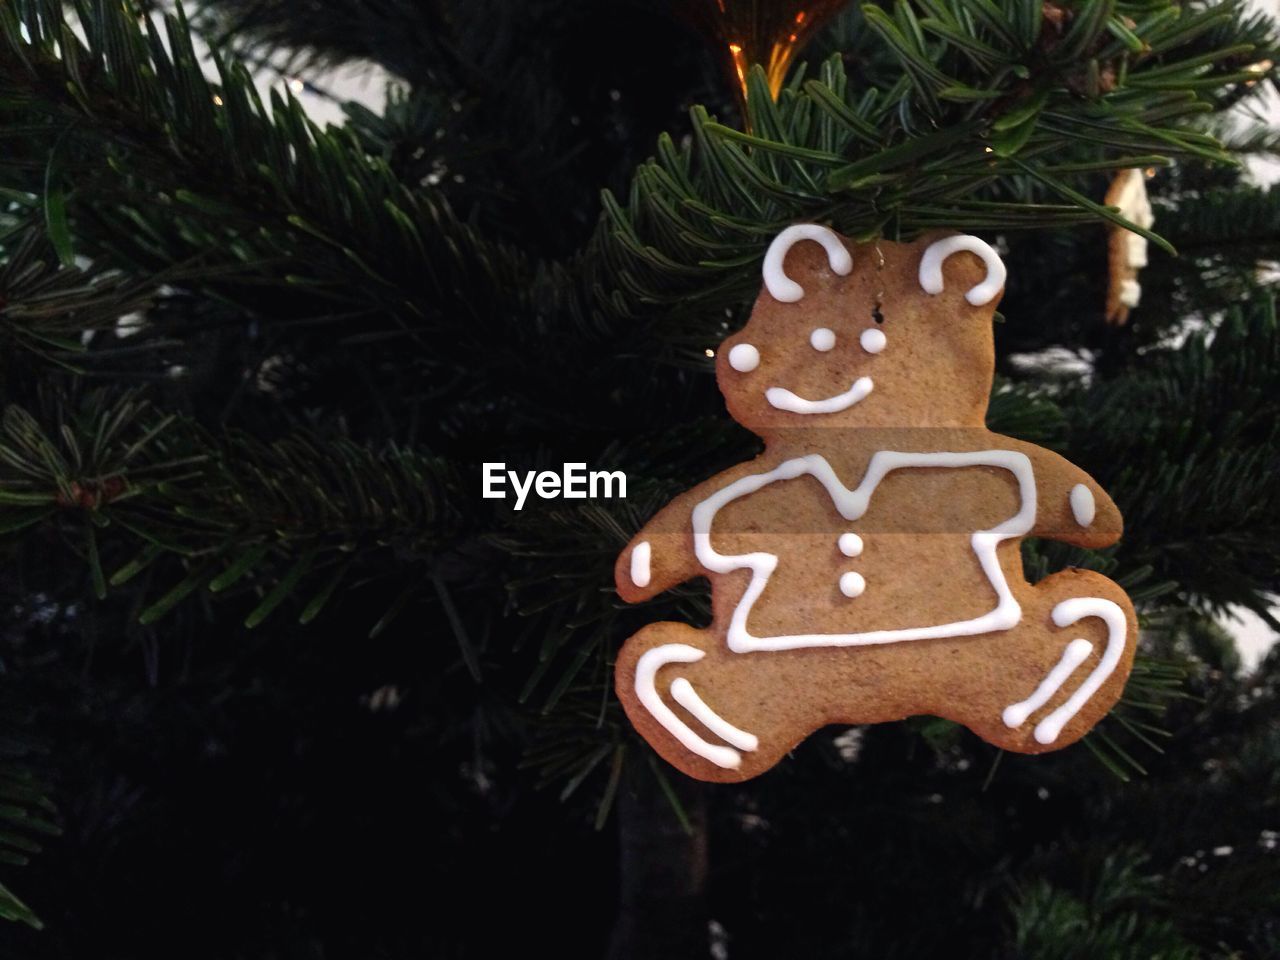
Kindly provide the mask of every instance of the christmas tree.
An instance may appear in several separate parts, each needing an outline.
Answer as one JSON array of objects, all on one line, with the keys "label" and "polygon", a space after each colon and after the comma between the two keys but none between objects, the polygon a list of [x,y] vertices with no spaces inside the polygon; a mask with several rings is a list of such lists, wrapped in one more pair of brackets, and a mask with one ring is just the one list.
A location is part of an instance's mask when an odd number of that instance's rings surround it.
[{"label": "christmas tree", "polygon": [[[1280,654],[1242,665],[1223,614],[1244,607],[1270,624],[1280,581],[1280,336],[1269,286],[1280,258],[1280,196],[1245,177],[1242,160],[1280,152],[1280,134],[1248,114],[1276,84],[1280,26],[1242,4],[1148,0],[644,3],[204,0],[173,12],[125,2],[8,0],[0,4],[0,327],[5,335],[0,497],[6,609],[0,700],[0,943],[5,957],[486,957],[530,949],[564,957],[777,957],[1243,958],[1280,956]],[[617,551],[670,496],[753,454],[757,440],[727,417],[711,372],[716,345],[746,321],[769,240],[791,222],[821,222],[855,239],[909,240],[935,227],[977,234],[999,248],[1010,274],[998,317],[990,428],[1061,452],[1098,479],[1125,513],[1125,539],[1104,552],[1029,541],[1023,555],[1033,578],[1070,565],[1103,571],[1127,588],[1141,614],[1140,656],[1121,703],[1081,744],[1044,757],[1005,756],[954,724],[932,718],[820,733],[771,773],[741,786],[699,785],[666,766],[629,727],[612,690],[612,660],[625,637],[656,618],[706,622],[707,592],[698,582],[632,609],[612,589]],[[260,96],[250,67],[305,78],[348,63],[377,63],[395,77],[380,111],[350,104],[341,125],[317,126],[285,83]],[[485,462],[522,474],[577,463],[627,476],[626,497],[515,502],[481,496]],[[1104,199],[1120,175],[1152,194],[1155,226]],[[1110,254],[1134,236],[1150,245],[1119,272]]]}]

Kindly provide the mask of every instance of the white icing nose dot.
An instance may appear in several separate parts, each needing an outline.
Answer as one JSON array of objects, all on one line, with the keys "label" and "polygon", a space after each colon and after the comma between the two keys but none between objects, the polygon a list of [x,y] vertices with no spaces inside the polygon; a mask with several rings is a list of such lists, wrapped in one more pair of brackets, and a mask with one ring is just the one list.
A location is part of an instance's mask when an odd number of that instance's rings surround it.
[{"label": "white icing nose dot", "polygon": [[887,339],[884,333],[877,328],[868,328],[861,333],[860,338],[860,344],[865,351],[872,354],[877,354],[883,351],[887,343]]},{"label": "white icing nose dot", "polygon": [[735,370],[741,372],[750,372],[758,367],[760,360],[759,350],[753,345],[744,343],[736,344],[730,351],[728,359],[731,367]]},{"label": "white icing nose dot", "polygon": [[810,342],[812,347],[816,350],[822,352],[827,352],[834,348],[836,341],[836,335],[830,328],[815,328],[810,335]]},{"label": "white icing nose dot", "polygon": [[847,557],[857,557],[863,552],[863,542],[860,536],[852,532],[848,532],[841,535],[838,539],[837,544],[840,551]]},{"label": "white icing nose dot", "polygon": [[842,593],[847,597],[852,598],[856,598],[864,592],[866,585],[865,580],[861,575],[856,572],[846,572],[839,578],[839,586]]}]

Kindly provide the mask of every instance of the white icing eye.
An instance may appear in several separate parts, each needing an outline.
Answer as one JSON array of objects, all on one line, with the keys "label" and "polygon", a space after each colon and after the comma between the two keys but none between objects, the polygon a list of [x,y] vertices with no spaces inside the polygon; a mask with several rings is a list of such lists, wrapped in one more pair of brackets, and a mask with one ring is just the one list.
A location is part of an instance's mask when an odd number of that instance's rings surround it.
[{"label": "white icing eye", "polygon": [[735,370],[741,372],[750,372],[758,367],[760,360],[759,350],[753,345],[744,343],[736,344],[730,351],[728,359],[731,367]]},{"label": "white icing eye", "polygon": [[887,343],[887,339],[885,334],[880,329],[872,327],[864,330],[860,336],[860,344],[865,351],[872,354],[877,354],[883,351]]},{"label": "white icing eye", "polygon": [[810,335],[810,342],[812,347],[816,350],[822,352],[827,352],[834,348],[836,341],[836,336],[834,332],[828,328],[815,328]]},{"label": "white icing eye", "polygon": [[862,553],[864,544],[861,537],[854,533],[848,532],[841,535],[838,539],[837,544],[840,551],[847,557],[857,557]]},{"label": "white icing eye", "polygon": [[840,577],[839,584],[840,590],[846,597],[855,598],[861,595],[864,591],[866,587],[865,579],[859,574],[855,572],[846,572]]}]

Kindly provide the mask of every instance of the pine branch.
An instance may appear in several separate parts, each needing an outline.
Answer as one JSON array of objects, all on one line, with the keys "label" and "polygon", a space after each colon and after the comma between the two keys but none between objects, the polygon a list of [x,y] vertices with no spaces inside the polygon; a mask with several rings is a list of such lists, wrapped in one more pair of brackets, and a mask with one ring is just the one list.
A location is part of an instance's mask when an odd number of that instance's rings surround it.
[{"label": "pine branch", "polygon": [[[221,245],[251,274],[287,280],[314,313],[325,301],[393,320],[453,360],[474,358],[479,351],[523,352],[524,342],[562,335],[617,339],[652,351],[666,330],[744,299],[766,238],[794,219],[824,219],[853,235],[908,234],[945,223],[975,229],[1067,225],[1113,216],[1069,187],[1061,147],[1067,141],[1084,157],[1114,165],[1164,158],[1228,159],[1215,141],[1178,123],[1179,118],[1213,108],[1215,98],[1259,79],[1239,66],[1261,52],[1239,45],[1209,51],[1187,45],[1235,17],[1230,3],[1177,17],[1166,3],[1130,27],[1087,6],[1077,17],[1030,32],[1040,5],[1008,0],[983,21],[936,3],[923,21],[902,4],[893,16],[865,12],[904,80],[854,95],[838,63],[825,64],[820,81],[796,80],[775,106],[757,75],[749,106],[750,136],[721,125],[695,109],[693,142],[681,150],[665,138],[655,159],[638,170],[625,205],[607,194],[601,226],[582,254],[564,264],[535,265],[513,251],[484,242],[426,190],[401,184],[382,162],[368,159],[342,132],[316,130],[295,102],[276,99],[269,120],[242,67],[219,63],[223,85],[215,89],[200,77],[184,20],[166,23],[175,54],[164,53],[156,30],[109,3],[81,9],[90,42],[74,41],[55,8],[30,1],[4,13],[8,49],[0,73],[10,93],[51,111],[25,157],[54,157],[59,167],[93,176],[68,208],[126,261],[156,265],[194,257],[209,265]],[[528,334],[497,345],[493,317],[536,316]],[[98,150],[106,144],[116,156],[115,172],[103,177]],[[60,157],[53,144],[63,137],[82,145]],[[656,321],[638,340],[635,320]],[[1112,34],[1138,40],[1137,53]]]},{"label": "pine branch", "polygon": [[31,374],[30,360],[34,357],[49,365],[76,371],[76,360],[86,352],[84,335],[94,331],[113,330],[123,316],[147,309],[152,303],[151,283],[142,283],[99,265],[66,268],[60,264],[42,226],[21,218],[0,242],[0,331],[4,338],[4,357],[10,369],[9,394],[14,394],[12,377]]},{"label": "pine branch", "polygon": [[1215,610],[1238,603],[1269,619],[1280,561],[1275,544],[1280,543],[1280,488],[1273,480],[1280,471],[1280,441],[1277,372],[1280,367],[1280,333],[1273,301],[1235,309],[1215,330],[1195,333],[1182,346],[1149,353],[1140,366],[1063,399],[1072,430],[1067,449],[1114,495],[1126,518],[1126,534],[1117,555],[1126,569],[1153,568],[1159,580],[1172,581],[1187,600]]},{"label": "pine branch", "polygon": [[37,525],[47,527],[83,554],[96,593],[103,598],[111,587],[122,587],[155,562],[167,557],[181,560],[182,574],[140,610],[143,623],[155,621],[201,588],[237,596],[255,590],[261,599],[248,618],[254,627],[287,599],[301,597],[304,623],[316,617],[342,579],[396,579],[417,568],[419,580],[437,574],[469,537],[467,524],[445,496],[460,485],[448,463],[393,446],[377,449],[303,433],[267,444],[236,432],[215,439],[186,419],[162,415],[136,394],[85,393],[74,410],[54,401],[36,416],[11,403],[0,420],[0,531],[28,539]]},{"label": "pine branch", "polygon": [[[797,77],[775,105],[760,74],[753,76],[748,108],[749,136],[694,111],[694,145],[682,150],[664,138],[656,158],[638,170],[626,202],[605,196],[605,221],[581,267],[590,275],[599,260],[617,273],[623,293],[612,309],[648,319],[656,307],[683,317],[747,292],[765,240],[790,221],[823,219],[851,236],[907,235],[938,226],[1004,230],[1097,222],[1113,216],[1069,187],[1072,172],[1092,164],[1112,167],[1166,162],[1179,158],[1230,161],[1216,141],[1181,124],[1178,120],[1214,108],[1213,98],[1257,82],[1261,74],[1242,69],[1245,59],[1263,53],[1247,45],[1205,51],[1187,44],[1238,16],[1230,3],[1171,17],[1174,8],[1154,9],[1130,30],[1143,48],[1133,55],[1109,33],[1107,16],[1076,30],[1087,14],[1056,29],[1030,30],[1025,23],[1040,24],[1040,4],[1010,2],[989,10],[989,20],[966,16],[958,5],[929,4],[931,18],[917,22],[909,4],[897,4],[894,19],[872,7],[863,12],[893,54],[890,75],[907,77],[888,87],[851,90],[842,65],[829,60],[816,81]],[[1272,28],[1265,49],[1277,46]],[[938,41],[921,40],[932,29]]]},{"label": "pine branch", "polygon": [[24,107],[23,147],[4,163],[31,188],[38,176],[52,185],[42,192],[67,207],[76,230],[122,263],[160,271],[183,263],[202,286],[253,304],[243,285],[269,281],[289,284],[296,309],[322,315],[355,310],[394,321],[392,329],[429,330],[444,315],[481,329],[511,308],[505,300],[485,302],[485,292],[520,291],[528,285],[529,267],[513,252],[482,241],[427,189],[407,189],[382,162],[368,157],[344,131],[316,128],[296,101],[273,95],[269,114],[242,65],[217,61],[221,84],[205,81],[191,44],[190,28],[181,17],[166,17],[163,30],[148,17],[141,27],[123,6],[101,2],[77,6],[88,40],[79,41],[55,4],[30,2],[0,9],[6,52],[0,63],[0,85]]},{"label": "pine branch", "polygon": [[289,69],[320,68],[353,61],[376,61],[393,74],[416,82],[444,70],[454,74],[471,65],[460,60],[456,40],[468,35],[453,22],[459,14],[467,15],[469,7],[488,24],[507,25],[506,5],[470,4],[458,9],[437,0],[395,0],[374,5],[353,0],[328,0],[310,16],[299,18],[297,7],[286,0],[205,0],[196,4],[195,22],[217,47],[230,46],[239,53],[292,51],[287,61]]},{"label": "pine branch", "polygon": [[1012,903],[1015,955],[1060,960],[1074,960],[1092,957],[1128,957],[1157,956],[1171,960],[1196,960],[1203,953],[1181,935],[1161,894],[1160,877],[1150,873],[1146,858],[1136,848],[1108,852],[1088,873],[1084,890],[1070,891],[1058,889],[1043,877],[1020,887]]},{"label": "pine branch", "polygon": [[1203,192],[1194,195],[1178,197],[1171,216],[1161,217],[1164,232],[1185,254],[1196,257],[1204,267],[1208,259],[1224,261],[1238,255],[1242,249],[1256,251],[1259,259],[1280,260],[1280,190],[1237,185]]},{"label": "pine branch", "polygon": [[[30,762],[33,756],[43,751],[43,747],[31,734],[31,711],[18,706],[23,702],[21,690],[5,678],[4,706],[0,710],[0,842],[0,863],[7,868],[26,866],[32,857],[40,853],[45,839],[61,832],[54,821],[55,810],[47,795],[48,787],[31,771]],[[40,930],[44,925],[33,911],[4,884],[0,882],[0,919],[22,922]]]}]

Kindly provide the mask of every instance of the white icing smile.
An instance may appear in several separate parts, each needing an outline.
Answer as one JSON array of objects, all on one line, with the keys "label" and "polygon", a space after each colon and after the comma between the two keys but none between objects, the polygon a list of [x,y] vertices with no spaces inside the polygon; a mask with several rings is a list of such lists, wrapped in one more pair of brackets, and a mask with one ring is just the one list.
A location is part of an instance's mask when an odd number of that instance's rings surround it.
[{"label": "white icing smile", "polygon": [[765,392],[766,399],[774,408],[800,414],[824,414],[842,411],[861,401],[872,392],[873,382],[870,377],[864,376],[857,379],[847,391],[821,400],[812,400],[801,397],[787,389],[779,387],[768,388]]}]

